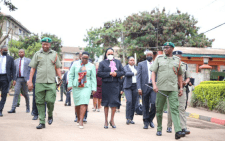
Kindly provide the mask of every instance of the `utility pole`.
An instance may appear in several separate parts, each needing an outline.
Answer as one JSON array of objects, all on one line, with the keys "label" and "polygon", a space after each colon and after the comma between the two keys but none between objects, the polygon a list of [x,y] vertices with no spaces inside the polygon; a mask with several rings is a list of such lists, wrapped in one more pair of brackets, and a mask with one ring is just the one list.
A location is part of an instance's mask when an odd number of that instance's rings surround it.
[{"label": "utility pole", "polygon": [[125,51],[124,53],[125,50],[124,45],[124,41],[123,30],[121,33],[121,38],[123,51],[123,66],[125,66]]}]

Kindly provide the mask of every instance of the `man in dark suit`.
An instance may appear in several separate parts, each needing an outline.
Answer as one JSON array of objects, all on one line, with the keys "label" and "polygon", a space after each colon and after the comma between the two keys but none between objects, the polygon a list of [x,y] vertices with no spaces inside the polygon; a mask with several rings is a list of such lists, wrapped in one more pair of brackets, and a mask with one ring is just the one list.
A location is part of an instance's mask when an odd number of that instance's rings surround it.
[{"label": "man in dark suit", "polygon": [[15,77],[14,80],[15,85],[16,83],[14,90],[15,88],[14,100],[13,98],[12,109],[7,113],[16,113],[16,108],[18,100],[18,97],[22,89],[22,93],[25,98],[26,104],[26,112],[29,113],[30,111],[29,98],[28,91],[27,82],[29,79],[30,71],[30,67],[28,66],[31,60],[28,58],[24,57],[25,55],[25,50],[21,49],[19,51],[19,58],[14,61],[14,67],[16,71]]},{"label": "man in dark suit", "polygon": [[[4,116],[3,115],[2,112],[6,101],[8,89],[10,80],[14,79],[15,78],[14,61],[13,57],[9,56],[8,53],[8,47],[6,46],[2,46],[1,48],[0,65],[0,86],[2,89],[0,105],[0,117]],[[15,81],[14,84],[15,86]]]},{"label": "man in dark suit", "polygon": [[69,71],[67,71],[66,73],[65,71],[63,78],[62,78],[65,91],[66,95],[65,107],[66,106],[71,106],[71,100],[70,91],[67,91],[68,86],[67,88],[68,82]]},{"label": "man in dark suit", "polygon": [[151,128],[154,128],[154,125],[153,120],[155,116],[156,112],[155,104],[156,98],[156,93],[150,88],[145,85],[147,84],[152,86],[151,73],[150,69],[153,63],[152,58],[153,60],[153,52],[151,51],[147,51],[146,54],[146,60],[139,63],[138,62],[137,79],[137,87],[139,95],[142,95],[142,100],[143,108],[142,106],[143,114],[144,129],[148,129],[148,125],[150,125]]}]

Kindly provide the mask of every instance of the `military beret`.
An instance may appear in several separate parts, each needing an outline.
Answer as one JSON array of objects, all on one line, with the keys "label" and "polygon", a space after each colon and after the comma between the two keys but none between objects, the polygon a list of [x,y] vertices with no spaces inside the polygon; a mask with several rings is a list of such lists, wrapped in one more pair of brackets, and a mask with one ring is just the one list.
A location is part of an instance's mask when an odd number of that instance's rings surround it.
[{"label": "military beret", "polygon": [[89,53],[86,51],[82,52],[82,55],[84,55],[84,54],[89,56]]},{"label": "military beret", "polygon": [[174,50],[173,55],[182,55],[182,51],[175,51]]},{"label": "military beret", "polygon": [[46,42],[51,43],[52,41],[52,39],[48,37],[44,37],[41,41],[42,42]]},{"label": "military beret", "polygon": [[171,42],[166,42],[166,44],[165,42],[163,46],[169,46],[174,48],[176,46]]}]

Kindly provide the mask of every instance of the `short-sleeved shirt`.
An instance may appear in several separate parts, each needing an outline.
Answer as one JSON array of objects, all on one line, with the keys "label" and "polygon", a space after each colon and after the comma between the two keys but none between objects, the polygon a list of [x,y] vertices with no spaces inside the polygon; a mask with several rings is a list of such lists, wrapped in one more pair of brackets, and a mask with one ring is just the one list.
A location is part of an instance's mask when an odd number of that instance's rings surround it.
[{"label": "short-sleeved shirt", "polygon": [[[56,75],[55,65],[52,62],[53,61],[54,63],[56,56],[57,52],[54,52],[56,51],[50,49],[48,52],[44,52],[41,48],[41,50],[36,52],[33,57],[29,65],[31,68],[35,68],[37,71],[36,79],[36,83],[55,83],[55,79]],[[61,64],[58,56],[55,64],[56,64],[56,68],[60,68],[61,66]]]},{"label": "short-sleeved shirt", "polygon": [[[155,60],[152,67],[151,66],[151,71],[157,73],[157,86],[159,90],[166,91],[178,91],[178,78],[177,73],[176,75],[174,71],[175,68],[176,73],[178,71],[178,75],[182,75],[183,71],[182,73],[181,64],[179,70],[179,72],[178,69],[180,61],[180,58],[176,56],[168,57],[165,55],[159,55]],[[174,69],[173,68],[174,66]]]},{"label": "short-sleeved shirt", "polygon": [[183,72],[182,76],[184,81],[188,78],[190,78],[190,73],[188,69],[187,64],[185,62],[181,62],[181,67]]}]

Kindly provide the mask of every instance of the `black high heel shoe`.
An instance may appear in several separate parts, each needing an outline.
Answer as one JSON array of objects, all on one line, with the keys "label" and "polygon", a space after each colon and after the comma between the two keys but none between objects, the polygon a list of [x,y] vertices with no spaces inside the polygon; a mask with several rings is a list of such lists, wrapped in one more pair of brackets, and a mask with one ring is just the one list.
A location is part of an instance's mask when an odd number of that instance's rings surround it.
[{"label": "black high heel shoe", "polygon": [[106,129],[108,129],[108,125],[106,126],[105,124],[104,127]]},{"label": "black high heel shoe", "polygon": [[115,124],[114,127],[111,122],[112,121],[108,122],[111,124],[109,125],[113,127],[111,128],[116,128]]}]

